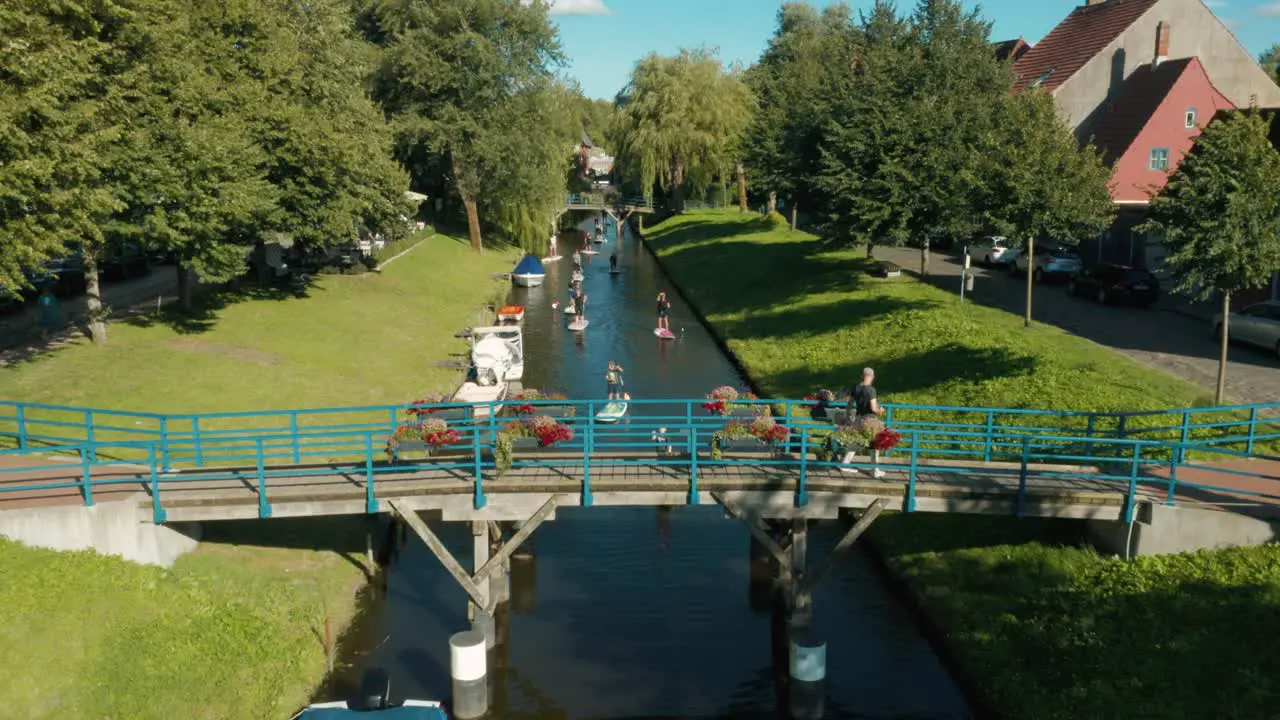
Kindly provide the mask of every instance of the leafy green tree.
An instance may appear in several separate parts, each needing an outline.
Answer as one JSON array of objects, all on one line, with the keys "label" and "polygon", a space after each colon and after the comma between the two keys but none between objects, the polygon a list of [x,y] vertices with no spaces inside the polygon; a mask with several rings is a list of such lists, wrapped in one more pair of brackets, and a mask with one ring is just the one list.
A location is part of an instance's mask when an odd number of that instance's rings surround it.
[{"label": "leafy green tree", "polygon": [[798,204],[810,205],[814,197],[813,170],[820,160],[819,146],[832,113],[832,100],[838,95],[837,88],[851,76],[860,38],[848,5],[837,2],[820,12],[806,2],[787,2],[779,9],[777,28],[760,60],[745,73],[744,78],[757,97],[758,106],[742,149],[745,164],[753,186],[766,190],[769,212],[774,210],[778,194],[790,199],[793,208]]},{"label": "leafy green tree", "polygon": [[726,72],[712,51],[684,50],[674,58],[651,54],[637,63],[628,85],[618,96],[613,141],[617,143],[616,157],[625,172],[637,179],[644,197],[652,198],[655,186],[672,191],[675,210],[681,210],[687,187],[704,187],[732,166],[734,142],[750,121],[753,110],[753,97],[737,72]]},{"label": "leafy green tree", "polygon": [[1091,146],[1081,149],[1057,111],[1052,96],[1037,90],[1006,97],[991,109],[996,131],[973,149],[986,162],[981,174],[984,193],[975,201],[987,224],[1000,230],[1003,234],[1022,241],[1027,257],[1025,324],[1030,328],[1032,315],[1032,289],[1035,276],[1035,240],[1048,237],[1063,243],[1078,244],[1082,239],[1095,236],[1111,222],[1115,210],[1107,187],[1112,174]]},{"label": "leafy green tree", "polygon": [[487,191],[502,193],[484,201],[509,203],[508,218],[520,213],[516,206],[527,198],[486,182],[498,167],[512,173],[512,157],[505,155],[512,132],[548,132],[542,117],[524,124],[515,122],[514,113],[536,104],[527,94],[546,92],[554,70],[563,60],[555,30],[548,19],[546,2],[523,3],[512,0],[370,0],[360,20],[369,38],[383,48],[373,82],[373,94],[396,124],[398,155],[416,179],[444,173],[464,204],[473,248],[481,250],[480,201]]},{"label": "leafy green tree", "polygon": [[1280,84],[1280,44],[1274,44],[1265,51],[1261,53],[1258,60],[1260,64],[1272,77],[1277,84]]},{"label": "leafy green tree", "polygon": [[1233,294],[1264,287],[1280,266],[1280,155],[1268,139],[1269,121],[1260,111],[1231,113],[1208,124],[1192,151],[1184,157],[1162,192],[1152,200],[1149,219],[1138,230],[1161,237],[1170,251],[1166,259],[1176,276],[1176,288],[1206,299],[1218,294],[1222,303],[1220,362],[1215,397],[1219,404],[1225,399],[1230,304]]}]

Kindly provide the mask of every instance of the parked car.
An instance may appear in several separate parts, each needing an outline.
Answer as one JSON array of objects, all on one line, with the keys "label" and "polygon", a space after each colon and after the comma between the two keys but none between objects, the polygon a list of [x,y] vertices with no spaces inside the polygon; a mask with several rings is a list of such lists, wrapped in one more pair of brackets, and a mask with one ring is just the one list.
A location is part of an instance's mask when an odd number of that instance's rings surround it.
[{"label": "parked car", "polygon": [[[1057,245],[1048,245],[1041,248],[1034,248],[1035,266],[1033,273],[1033,280],[1038,282],[1053,278],[1069,277],[1083,269],[1079,253],[1073,248]],[[1025,274],[1028,262],[1026,254],[1020,252],[1009,266],[1011,275],[1019,276]]]},{"label": "parked car", "polygon": [[[1251,305],[1238,312],[1231,312],[1228,330],[1230,340],[1243,342],[1272,352],[1280,357],[1280,301],[1270,300]],[[1213,337],[1220,340],[1222,335],[1222,314],[1218,312],[1213,321]]]},{"label": "parked car", "polygon": [[1008,239],[1002,236],[988,236],[977,241],[969,246],[968,251],[971,258],[975,261],[984,265],[1000,265],[1012,262],[1018,253],[1018,249],[1013,247]]},{"label": "parked car", "polygon": [[146,252],[138,245],[131,243],[122,243],[121,245],[107,248],[102,257],[99,266],[101,278],[105,281],[119,281],[150,274],[151,268]]},{"label": "parked car", "polygon": [[1099,303],[1104,305],[1114,302],[1130,302],[1146,307],[1155,302],[1159,294],[1159,282],[1155,275],[1143,267],[1112,264],[1102,264],[1084,269],[1074,275],[1069,282],[1068,291],[1072,295],[1093,297]]},{"label": "parked car", "polygon": [[72,254],[62,258],[49,261],[39,270],[27,273],[28,287],[24,294],[30,298],[35,298],[47,286],[57,297],[66,298],[82,294],[86,289],[86,276],[82,258],[77,254]]}]

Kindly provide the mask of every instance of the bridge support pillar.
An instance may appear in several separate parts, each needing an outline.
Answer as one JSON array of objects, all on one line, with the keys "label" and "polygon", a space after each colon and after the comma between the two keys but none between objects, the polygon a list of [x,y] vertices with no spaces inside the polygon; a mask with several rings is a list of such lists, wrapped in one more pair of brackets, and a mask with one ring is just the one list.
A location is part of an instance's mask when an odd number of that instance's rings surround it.
[{"label": "bridge support pillar", "polygon": [[788,624],[793,631],[808,627],[812,619],[812,588],[806,576],[807,550],[807,520],[803,518],[793,519],[790,531],[791,541],[789,551],[789,576],[786,587],[789,610]]},{"label": "bridge support pillar", "polygon": [[[491,602],[496,606],[506,604],[510,598],[510,583],[511,561],[510,557],[505,557],[490,575],[490,584],[489,588]],[[501,552],[504,541],[504,535],[501,525],[494,521],[489,521],[489,545],[490,557],[494,556]]]}]

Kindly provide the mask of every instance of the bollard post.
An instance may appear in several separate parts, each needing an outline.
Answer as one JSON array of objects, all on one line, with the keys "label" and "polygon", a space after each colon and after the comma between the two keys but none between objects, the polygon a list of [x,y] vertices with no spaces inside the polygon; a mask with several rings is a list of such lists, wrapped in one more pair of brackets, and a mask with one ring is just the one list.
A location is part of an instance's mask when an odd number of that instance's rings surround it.
[{"label": "bollard post", "polygon": [[826,661],[826,643],[810,629],[797,630],[793,628],[790,644],[789,663],[789,713],[792,720],[820,720],[824,714],[824,692]]},{"label": "bollard post", "polygon": [[488,711],[487,652],[485,638],[482,633],[473,630],[456,633],[449,639],[452,688],[452,716],[462,720],[469,720],[482,717]]}]

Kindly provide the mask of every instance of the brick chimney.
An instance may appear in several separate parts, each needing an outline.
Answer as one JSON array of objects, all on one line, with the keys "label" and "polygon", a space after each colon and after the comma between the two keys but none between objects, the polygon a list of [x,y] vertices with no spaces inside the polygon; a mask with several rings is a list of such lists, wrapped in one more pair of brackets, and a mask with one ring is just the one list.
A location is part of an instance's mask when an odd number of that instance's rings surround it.
[{"label": "brick chimney", "polygon": [[1153,61],[1153,66],[1158,66],[1160,63],[1168,58],[1169,50],[1170,32],[1171,28],[1168,22],[1160,22],[1157,27],[1155,49]]}]

